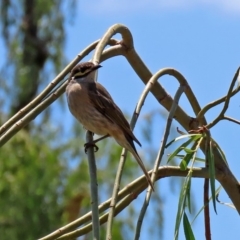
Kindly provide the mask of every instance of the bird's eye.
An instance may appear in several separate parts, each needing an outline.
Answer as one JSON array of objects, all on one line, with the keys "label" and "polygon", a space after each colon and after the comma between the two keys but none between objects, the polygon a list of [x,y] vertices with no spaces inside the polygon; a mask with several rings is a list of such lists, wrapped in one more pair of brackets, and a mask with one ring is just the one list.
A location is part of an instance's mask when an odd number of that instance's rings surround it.
[{"label": "bird's eye", "polygon": [[79,65],[73,69],[72,72],[72,76],[76,77],[74,78],[80,77],[80,78],[85,76],[89,74],[91,71],[91,67],[87,66],[79,66]]}]

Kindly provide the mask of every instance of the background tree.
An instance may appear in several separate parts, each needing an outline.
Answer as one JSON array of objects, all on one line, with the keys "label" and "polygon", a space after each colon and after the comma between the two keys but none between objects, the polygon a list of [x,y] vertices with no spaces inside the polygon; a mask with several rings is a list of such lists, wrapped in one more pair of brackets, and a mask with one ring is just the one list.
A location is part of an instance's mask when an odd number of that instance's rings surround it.
[{"label": "background tree", "polygon": [[[32,239],[43,236],[66,223],[74,220],[89,209],[89,181],[86,158],[82,147],[84,143],[84,131],[79,124],[73,125],[73,134],[66,134],[64,123],[55,121],[53,107],[50,107],[39,116],[34,123],[27,126],[1,149],[1,158],[0,173],[2,177],[0,192],[1,197],[0,234],[2,239]],[[74,9],[76,5],[75,1],[44,1],[40,0],[2,1],[0,2],[1,12],[1,27],[5,48],[6,57],[1,72],[0,82],[1,102],[0,120],[1,124],[28,104],[60,70],[66,62],[64,51],[64,46],[66,39],[65,28],[69,21],[74,22]],[[103,190],[100,199],[105,199],[110,192],[109,184],[103,184],[106,178],[114,179],[120,148],[115,148],[109,141],[99,153],[102,159],[102,166],[99,170],[99,175]],[[118,237],[123,228],[131,228],[132,223],[130,219],[125,223],[128,214],[119,220],[114,235]],[[125,183],[134,175],[135,164],[129,160]],[[61,109],[62,100],[58,104]],[[111,154],[106,156],[105,150]]]},{"label": "background tree", "polygon": [[[151,49],[148,53],[149,57],[150,55],[152,59],[154,59],[154,62],[152,64],[153,69],[154,67],[155,66],[156,69],[156,66],[158,70],[160,64],[160,66],[163,64],[165,66],[169,64],[169,62],[168,55],[171,59],[170,65],[173,65],[174,66],[179,64],[176,64],[176,61],[179,61],[183,64],[181,65],[184,65],[184,63],[189,64],[188,67],[191,66],[192,66],[192,61],[193,63],[196,59],[197,58],[192,59],[191,63],[189,63],[188,54],[185,59],[185,57],[186,53],[185,55],[185,51],[183,51],[184,53],[184,58],[186,61],[187,62],[183,61],[182,57],[180,60],[179,60],[179,56],[180,56],[182,55],[177,54],[178,56],[172,56],[173,54],[173,52],[175,52],[177,46],[178,47],[180,43],[181,47],[186,45],[187,44],[189,43],[188,40],[187,40],[185,45],[183,44],[186,42],[181,42],[182,37],[183,35],[180,36],[180,34],[177,39],[178,39],[178,41],[171,44],[171,39],[174,40],[172,39],[176,39],[176,37],[170,37],[168,39],[169,42],[165,44],[167,44],[167,46],[171,46],[172,53],[171,51],[169,52],[168,53],[168,54],[164,56],[164,59],[161,58],[153,58],[151,54],[149,55],[149,52],[151,52]],[[214,85],[215,83],[214,84],[214,79],[216,80],[225,79],[229,80],[229,79],[231,76],[231,75],[230,73],[230,77],[229,78],[229,74],[228,76],[223,76],[223,75],[217,77],[217,75],[214,75],[214,78],[213,76],[209,78],[211,78],[211,82],[210,80],[207,84],[208,87],[206,89],[205,83],[203,83],[203,79],[205,78],[201,78],[203,75],[204,71],[202,71],[202,68],[200,74],[198,71],[195,70],[197,69],[195,66],[194,77],[193,77],[190,72],[190,76],[188,76],[190,80],[193,79],[194,79],[194,82],[197,86],[197,82],[199,84],[198,87],[198,88],[202,89],[200,88],[203,88],[203,91],[200,93],[202,94],[206,97],[205,101],[207,98],[207,97],[205,93],[207,92],[209,86],[211,86],[211,84],[215,87]],[[77,152],[79,149],[79,153],[79,155],[77,154],[77,157],[78,155],[79,157],[82,151],[80,151],[79,148],[79,146],[82,146],[83,144],[79,142],[75,142],[75,145],[74,145],[74,141],[71,141],[71,148],[68,148],[68,145],[66,149],[69,149],[67,150],[66,150],[65,154],[62,155],[65,157],[67,158],[65,159],[70,159],[69,157],[70,155],[74,156],[74,153],[78,153]],[[104,30],[103,29],[102,31],[102,27],[99,27],[100,30],[101,28],[101,32],[100,33],[96,32],[98,31],[98,28],[95,27],[95,25],[89,24],[88,27],[89,27],[88,29],[92,27],[90,26],[94,26],[94,31],[93,30],[94,34],[94,40],[95,38],[95,37],[101,35],[102,33],[103,32],[104,32],[105,28],[106,28],[113,23],[107,23],[110,24],[106,27],[105,25]],[[69,167],[67,169],[71,171],[73,171],[73,170],[74,168],[77,169],[76,166],[80,161],[79,162],[76,160],[79,160],[75,158],[71,158],[75,160],[74,162],[72,160],[71,164],[66,165]],[[197,38],[198,37],[201,36],[201,40],[202,38],[201,31],[199,31],[199,30],[203,29],[201,28],[196,29],[200,32],[198,32],[194,34],[194,32],[195,26],[193,30],[192,28],[190,32],[194,35],[193,36],[189,38],[192,42],[192,39],[194,39],[195,34]],[[168,34],[166,34],[166,30],[164,36],[170,36],[174,35],[175,36],[174,33],[176,34],[176,32],[178,32],[178,28],[177,31],[173,31],[172,30],[173,29],[177,30],[174,28],[175,27],[171,25],[171,20],[169,23],[167,20],[168,24],[166,24],[172,26],[168,29],[171,29],[171,34],[168,32]],[[59,140],[61,136],[59,138],[59,134],[56,138],[56,134],[55,136],[51,135],[52,133],[51,131],[47,133],[51,133],[50,135],[53,136],[53,139],[57,139],[58,141],[57,143],[53,141],[54,142],[51,142],[50,146],[60,146]],[[73,198],[71,199],[73,199],[72,203],[74,203],[80,200],[77,199],[81,199],[81,196],[79,196],[75,193],[77,192],[72,192],[74,193],[69,193],[72,194]],[[161,33],[162,31],[163,27],[161,23],[162,22],[158,22],[156,26],[156,22],[153,21],[150,25],[152,26],[152,28],[154,28],[153,25],[154,27],[155,25],[155,30],[158,29],[159,28],[158,24],[162,26],[161,29]],[[76,182],[78,182],[77,179],[78,174],[77,176],[77,171],[76,169],[74,172],[76,173],[75,175],[75,179],[73,175],[72,179],[72,183],[73,183],[75,184],[74,186],[76,187],[75,190],[76,188],[77,190]],[[152,40],[151,45],[153,44],[154,46],[154,41],[156,41],[157,39],[157,42],[158,40],[157,45],[155,43],[155,46],[159,46],[158,43],[159,45],[159,39],[163,40],[160,36],[159,38],[155,39],[157,38],[153,38],[152,37],[151,42]],[[148,35],[147,34],[143,34],[143,30],[147,32],[146,29],[142,28],[141,29],[141,37],[144,35],[143,40],[144,39],[146,40],[144,37],[146,36],[149,36],[153,33],[151,33]],[[68,193],[72,191],[70,190],[74,188],[73,185],[73,184],[71,185],[72,184],[68,185],[67,183],[68,186],[70,186],[70,188],[66,188],[67,191],[65,192]],[[75,129],[75,133],[70,136],[71,139],[75,139],[73,137],[77,136],[78,137],[79,137],[78,133]],[[212,70],[212,67],[210,72],[210,68],[208,72],[207,70],[208,68],[205,69],[206,68],[202,67],[204,66],[206,67],[203,63],[203,65],[200,64],[201,65],[200,69],[201,67],[204,68],[208,74],[210,74]],[[217,91],[212,91],[211,94],[211,96],[214,94],[218,96],[219,94],[219,92]],[[224,128],[220,128],[220,131],[217,132],[222,132],[220,133],[225,132],[223,131],[227,129],[229,132],[229,128]],[[39,129],[43,129],[43,126],[42,128],[41,124],[39,128],[31,128],[33,132],[33,130],[34,129],[34,131],[35,131]],[[74,36],[78,36],[81,32],[82,34],[82,31],[78,31],[80,32],[76,32],[75,31]],[[158,49],[157,47],[154,51],[154,55],[155,53],[157,56]],[[211,48],[209,51],[209,48],[207,48],[208,50],[210,55],[208,56],[212,56],[210,53],[212,53]],[[216,74],[221,72],[222,75],[223,73],[224,72],[225,72],[226,69],[224,69],[224,71],[218,71]],[[40,118],[38,118],[36,122],[37,124],[40,119],[41,119],[41,116],[44,116],[42,115],[40,115]],[[99,163],[100,164],[99,171],[100,169],[100,173],[103,166]],[[88,34],[86,34],[84,35],[87,36],[89,38],[90,38],[89,35],[90,31],[89,30]],[[87,168],[84,168],[84,165],[78,165],[82,168],[85,169]],[[69,210],[69,204],[67,203],[66,202],[65,207],[66,205]],[[105,63],[104,66],[110,63],[110,61],[109,61]],[[177,26],[181,28],[181,24],[178,24],[177,22]],[[217,42],[218,42],[220,41],[221,43],[221,37],[220,39],[219,37]],[[228,64],[223,64],[219,66],[223,67],[221,66],[225,66]],[[130,75],[128,75],[129,79],[130,77],[132,81],[132,76]],[[219,61],[217,61],[220,65],[220,59],[222,58],[218,58]],[[231,59],[232,61],[232,57],[235,55],[233,53],[231,56]],[[225,81],[225,84],[227,84],[227,86],[229,81]],[[159,181],[159,185],[160,184],[165,181]],[[168,189],[164,189],[168,191],[164,191],[167,193],[169,193]],[[203,53],[205,51],[205,47],[207,47],[207,46],[204,45],[204,49]],[[122,70],[123,69],[119,67],[119,66],[118,64],[118,69]],[[158,95],[158,100],[161,99],[162,99],[160,95],[160,98]],[[80,25],[80,29],[84,29],[84,27],[81,28],[82,25]],[[6,144],[1,150],[1,152],[3,148],[4,150],[4,147],[8,146]],[[4,106],[7,106],[7,104],[5,101]],[[208,34],[207,41],[209,43],[208,39],[209,40],[208,36],[209,38],[209,36]],[[197,56],[201,56],[202,55],[198,53]],[[64,218],[68,218],[65,216],[68,214],[62,214],[66,217]],[[136,39],[136,43],[137,43],[137,39],[140,39],[138,38],[134,38]],[[230,72],[231,74],[233,71],[235,70],[231,70]],[[214,46],[215,47],[217,46],[214,42]],[[51,109],[55,109],[56,104],[55,106]],[[93,11],[94,10],[94,6],[92,6]],[[209,21],[208,20],[207,25],[209,25]],[[148,41],[146,41],[144,42],[148,44]],[[192,58],[192,53],[194,52],[191,52],[190,56],[191,55]],[[208,61],[205,61],[207,62],[209,61],[210,63],[210,61],[208,57]],[[45,137],[44,139],[43,137],[44,140],[41,141],[46,141]],[[153,141],[153,144],[157,142],[155,141]],[[105,158],[104,156],[103,159],[100,160],[105,160]],[[114,169],[116,169],[116,165],[115,164]],[[174,208],[174,205],[173,205],[170,207]],[[154,33],[156,33],[156,31],[153,31],[153,29],[152,30]],[[111,84],[115,86],[113,87],[116,87],[115,84]],[[191,117],[192,116],[194,115],[190,113]],[[83,175],[83,177],[85,173],[86,175],[86,170]],[[66,185],[66,182],[68,183],[68,181],[67,181],[64,182]],[[74,39],[78,39],[79,41],[79,39],[74,37]],[[121,76],[125,76],[123,73]],[[75,146],[76,146],[77,147],[73,149],[74,146]],[[127,179],[123,179],[126,181],[127,183]],[[128,220],[131,220],[131,218],[128,218]],[[82,40],[84,38],[81,38],[81,42]],[[185,127],[187,128],[187,123]],[[216,134],[216,129],[215,131],[215,136]],[[83,137],[80,139],[84,139],[84,137]],[[172,200],[170,199],[169,198],[168,196],[168,199],[169,200]],[[201,46],[201,43],[198,45]],[[171,80],[171,85],[172,85],[172,81]],[[229,126],[230,125],[231,127],[231,124],[227,125]],[[73,162],[74,163],[76,164],[74,166]],[[158,214],[155,214],[156,217]],[[217,88],[217,90],[219,90],[219,88]],[[56,131],[56,127],[54,130]],[[105,173],[103,172],[103,174],[107,174]],[[139,198],[138,201],[135,202],[139,202]],[[233,66],[233,65],[235,66],[233,63],[232,68]],[[55,121],[54,126],[56,123]],[[215,127],[213,130],[214,132]],[[136,205],[135,203],[134,208]],[[87,23],[89,23],[88,20]],[[189,26],[188,23],[187,26]],[[224,46],[224,45],[225,44],[221,45]],[[147,46],[146,49],[148,49]],[[105,68],[105,67],[103,68],[104,70]],[[149,78],[150,77],[146,78],[149,79]],[[199,80],[198,80],[199,78],[201,79]],[[216,88],[214,88],[212,89],[216,89]],[[127,97],[127,96],[128,95],[124,96]],[[38,124],[34,125],[36,126]],[[51,126],[52,128],[54,127],[52,126]],[[63,139],[60,140],[63,141]],[[81,163],[83,163],[82,160]],[[236,184],[235,184],[236,186],[238,185]],[[200,189],[198,188],[197,188],[198,190]],[[81,202],[84,203],[84,201]],[[157,208],[155,209],[160,209],[158,208]],[[133,216],[133,214],[130,215]],[[136,28],[135,31],[136,33]],[[89,43],[88,41],[87,44]],[[155,52],[156,49],[156,54]],[[146,54],[145,57],[146,59]],[[215,62],[215,57],[214,60]],[[163,63],[160,62],[162,61]],[[198,66],[199,69],[199,64]],[[106,69],[110,69],[108,68],[107,68]],[[185,71],[186,73],[186,68]],[[110,70],[109,73],[111,72]],[[101,80],[102,82],[102,77]],[[135,87],[134,89],[136,90]],[[69,128],[69,123],[68,126]],[[18,136],[17,134],[16,137]],[[105,150],[105,145],[104,148]],[[83,182],[82,180],[81,183]],[[89,22],[91,23],[91,21]],[[97,26],[99,26],[98,24]],[[87,32],[83,31],[85,32],[85,33]],[[87,40],[89,41],[89,39]],[[82,45],[84,45],[83,43]],[[148,47],[150,47],[149,45]],[[216,48],[214,48],[212,48],[214,49]],[[175,50],[173,50],[174,48]],[[214,52],[213,56],[214,54],[215,54]],[[153,65],[155,64],[157,65]],[[11,79],[10,77],[9,79]],[[190,85],[192,85],[191,83]],[[172,90],[172,86],[171,87]],[[221,127],[221,125],[219,126]],[[67,140],[66,142],[68,142]],[[234,144],[233,142],[232,144]],[[148,154],[147,152],[146,154]],[[112,167],[111,169],[113,169]],[[163,194],[165,194],[164,192]],[[70,199],[69,197],[68,199]],[[224,208],[223,206],[222,208]],[[74,212],[73,210],[72,212]],[[169,211],[168,214],[169,215]],[[169,216],[167,217],[169,218]],[[172,16],[171,17],[172,19]],[[115,23],[115,20],[114,21]],[[195,25],[195,22],[194,23]],[[144,44],[143,45],[144,47]],[[224,92],[225,94],[225,91]],[[130,104],[130,101],[129,102]],[[232,101],[231,102],[232,104]],[[5,112],[6,114],[6,111]],[[178,118],[178,115],[177,116]],[[158,138],[157,139],[158,141]],[[232,148],[231,149],[232,151]],[[131,178],[132,180],[132,177]],[[82,184],[81,185],[82,187]],[[77,201],[74,201],[75,200]],[[118,228],[119,230],[119,227]]]}]

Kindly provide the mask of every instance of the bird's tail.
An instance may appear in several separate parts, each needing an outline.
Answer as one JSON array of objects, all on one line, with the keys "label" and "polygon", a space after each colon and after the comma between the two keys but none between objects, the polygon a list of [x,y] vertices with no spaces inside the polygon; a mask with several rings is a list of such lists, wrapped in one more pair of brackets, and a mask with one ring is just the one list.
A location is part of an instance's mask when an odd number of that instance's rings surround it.
[{"label": "bird's tail", "polygon": [[[123,135],[118,136],[118,139],[115,135],[115,139],[119,144],[120,145],[130,151],[138,163],[142,170],[145,175],[147,181],[151,187],[154,192],[154,187],[150,177],[141,159],[136,150],[133,140],[137,139],[135,137],[134,139],[131,135],[127,134],[123,134]],[[137,141],[139,142],[138,139]]]},{"label": "bird's tail", "polygon": [[146,178],[153,191],[154,191],[154,187],[149,174],[146,169],[141,159],[136,150],[137,149],[135,149],[131,147],[131,149],[129,148],[127,149],[131,152],[138,163],[142,170],[145,175]]}]

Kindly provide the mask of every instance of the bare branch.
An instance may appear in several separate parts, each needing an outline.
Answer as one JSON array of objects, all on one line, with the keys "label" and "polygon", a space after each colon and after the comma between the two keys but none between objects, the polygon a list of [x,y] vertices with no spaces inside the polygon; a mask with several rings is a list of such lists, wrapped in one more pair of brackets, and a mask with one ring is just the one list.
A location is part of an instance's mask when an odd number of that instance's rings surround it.
[{"label": "bare branch", "polygon": [[[99,219],[98,200],[98,189],[97,176],[97,172],[95,158],[94,151],[94,147],[92,146],[87,149],[88,162],[89,168],[90,181],[91,197],[92,218],[93,230],[93,239],[95,240],[99,240],[100,238],[100,228]],[[86,142],[89,143],[93,141],[93,135],[91,132],[87,131],[86,136]]]},{"label": "bare branch", "polygon": [[[65,82],[56,88],[53,92],[49,93],[54,87],[56,85],[56,81],[60,82],[65,75],[70,71],[75,64],[88,54],[89,54],[92,49],[92,44],[80,53],[52,82],[55,84],[50,84],[31,102],[25,107],[23,112],[19,112],[16,114],[9,120],[0,128],[3,133],[0,138],[0,147],[4,145],[14,135],[31,121],[52,103],[64,93],[68,82]],[[114,51],[119,52],[119,49],[114,48],[112,51],[113,52],[107,51],[108,57],[111,57],[112,52],[114,56]],[[116,40],[110,40],[110,44],[116,43]],[[104,53],[103,56],[104,59]]]},{"label": "bare branch", "polygon": [[240,125],[240,121],[239,121],[235,119],[224,115],[223,118],[223,120],[227,120],[235,123]]},{"label": "bare branch", "polygon": [[197,119],[199,120],[204,116],[207,111],[213,107],[217,106],[219,104],[224,102],[224,105],[222,110],[218,117],[211,123],[206,126],[209,129],[214,126],[221,120],[222,120],[227,109],[230,101],[230,98],[240,91],[240,86],[238,86],[233,92],[233,89],[236,83],[237,80],[238,82],[238,79],[240,68],[238,68],[234,76],[229,88],[228,92],[226,96],[221,98],[205,106],[198,114]]},{"label": "bare branch", "polygon": [[47,96],[54,88],[70,71],[80,60],[91,52],[96,46],[98,42],[99,41],[95,41],[95,42],[91,44],[85,49],[80,53],[77,56],[57,77],[53,80],[49,84],[41,93],[28,104],[12,117],[4,124],[0,127],[0,135],[25,115],[34,108],[41,102],[43,98]]},{"label": "bare branch", "polygon": [[[118,198],[119,204],[117,204],[115,212],[115,216],[133,201],[134,201],[141,192],[145,190],[148,185],[144,174],[142,176],[138,178],[128,185],[121,190],[118,194]],[[84,224],[87,224],[91,219],[91,211],[80,218],[70,223],[48,235],[38,240],[52,240],[57,238],[75,229]],[[158,180],[162,178],[176,176],[183,177],[187,176],[188,172],[189,172],[190,168],[183,171],[179,167],[169,166],[165,166],[163,167],[159,167],[157,173],[157,178]],[[71,233],[72,235],[65,236],[58,239],[68,239],[71,237],[75,237],[84,235],[92,230],[92,224],[90,223],[84,227],[77,230]],[[201,178],[209,178],[209,173],[208,169],[204,168],[191,168],[192,172],[192,177]],[[107,201],[99,205],[99,212],[101,213],[106,210],[110,207],[111,199],[108,199]],[[109,214],[106,214],[100,217],[100,224],[104,224],[107,220]],[[222,172],[216,172],[216,177],[221,178]],[[150,175],[153,171],[149,171]]]},{"label": "bare branch", "polygon": [[[161,141],[159,150],[155,162],[152,175],[150,180],[154,183],[156,178],[157,170],[161,162],[164,153],[165,147],[169,134],[171,125],[175,112],[177,108],[180,97],[186,88],[186,86],[184,85],[180,85],[179,88],[176,93],[175,96],[172,107],[171,107],[168,118],[164,133],[163,138]],[[135,235],[135,240],[139,239],[140,235],[141,228],[143,220],[144,217],[151,197],[152,189],[148,187],[148,190],[146,194],[145,200],[142,207],[138,220]],[[161,70],[160,70],[152,77],[146,86],[136,109],[137,114],[140,110],[144,102],[147,95],[151,88],[158,79],[161,74]]]}]

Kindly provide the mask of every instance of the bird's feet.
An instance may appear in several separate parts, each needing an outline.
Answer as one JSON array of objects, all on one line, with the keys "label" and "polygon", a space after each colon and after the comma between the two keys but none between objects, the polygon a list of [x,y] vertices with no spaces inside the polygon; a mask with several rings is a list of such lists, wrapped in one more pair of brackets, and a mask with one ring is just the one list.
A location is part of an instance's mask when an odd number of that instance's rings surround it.
[{"label": "bird's feet", "polygon": [[93,140],[93,142],[89,142],[84,144],[84,149],[86,154],[89,147],[93,147],[94,148],[94,152],[97,152],[99,148],[97,146]]}]

